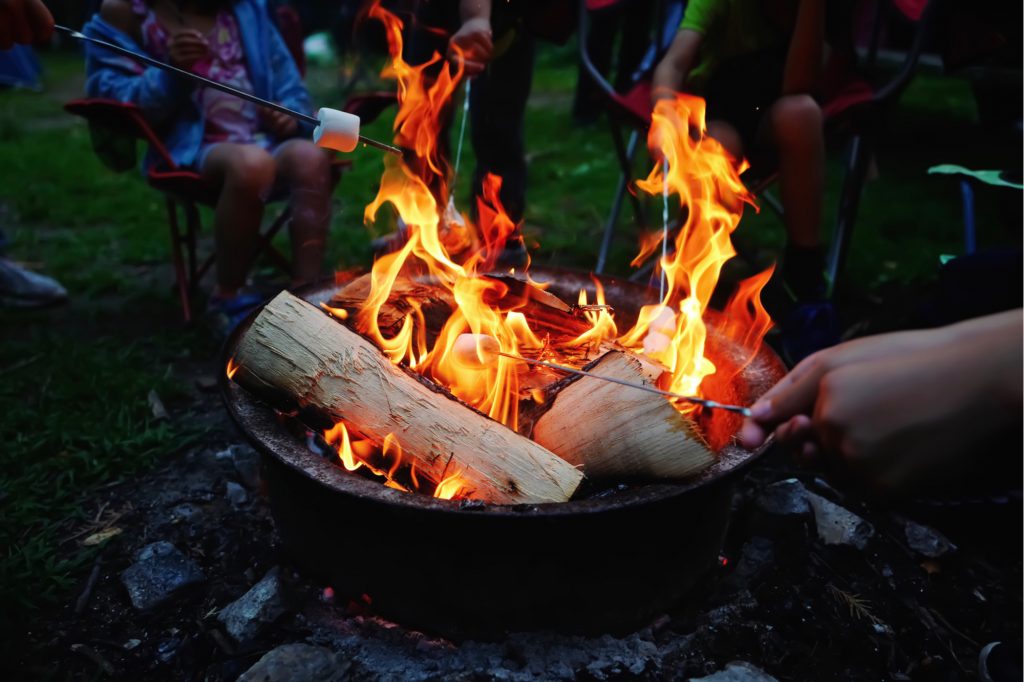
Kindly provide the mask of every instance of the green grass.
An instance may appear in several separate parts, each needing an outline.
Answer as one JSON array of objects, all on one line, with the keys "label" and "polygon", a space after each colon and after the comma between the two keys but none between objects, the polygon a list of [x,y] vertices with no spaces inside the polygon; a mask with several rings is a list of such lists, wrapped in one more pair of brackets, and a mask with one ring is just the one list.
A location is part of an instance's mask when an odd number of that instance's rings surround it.
[{"label": "green grass", "polygon": [[[146,398],[153,389],[171,406],[184,395],[171,373],[171,358],[163,356],[177,339],[167,339],[163,348],[142,341],[130,342],[116,338],[99,338],[85,344],[70,335],[40,332],[25,340],[0,345],[0,404],[4,405],[0,428],[0,511],[4,520],[0,528],[0,614],[0,635],[8,642],[21,620],[14,618],[65,596],[72,574],[91,555],[74,541],[63,541],[73,520],[81,520],[97,506],[87,503],[92,487],[126,477],[168,457],[197,436],[185,421],[156,421]],[[16,318],[4,314],[3,325],[14,324]]]},{"label": "green grass", "polygon": [[[92,152],[86,125],[61,111],[62,102],[80,94],[83,70],[77,54],[44,54],[48,87],[41,93],[0,91],[0,219],[12,242],[11,257],[34,264],[58,278],[72,291],[72,303],[56,311],[0,314],[0,436],[4,444],[0,451],[0,621],[21,623],[42,605],[68,597],[67,586],[89,554],[60,539],[69,519],[82,518],[82,503],[96,486],[130,475],[174,454],[192,435],[182,421],[154,422],[145,398],[151,387],[172,402],[180,391],[173,367],[180,359],[212,359],[212,346],[197,330],[181,330],[177,304],[169,290],[167,233],[162,199],[134,171],[118,175],[104,168]],[[978,167],[1019,167],[1019,149],[995,149],[974,126],[975,111],[965,81],[923,75],[910,87],[877,151],[878,178],[866,186],[848,267],[848,282],[870,293],[889,283],[926,278],[934,273],[940,254],[960,251],[960,198],[951,180],[926,176],[927,166],[946,162]],[[540,243],[536,261],[592,268],[619,171],[606,125],[574,128],[569,112],[576,79],[575,52],[572,46],[540,49],[527,121],[530,181],[526,217],[528,233]],[[391,230],[393,221],[385,216],[377,226],[364,226],[363,209],[375,194],[382,167],[379,151],[359,148],[337,191],[328,262],[336,270],[370,265],[370,236]],[[783,242],[782,223],[767,210],[745,216],[738,235],[770,256]],[[636,247],[636,230],[627,204],[618,227],[608,271],[625,275]],[[316,103],[338,107],[338,71],[318,67],[308,75]],[[842,148],[829,151],[825,222],[831,224],[842,176]],[[982,241],[1001,237],[992,227],[1000,222],[983,195],[978,195]],[[389,140],[391,111],[363,129],[368,136]],[[462,171],[457,197],[466,208],[470,171]],[[473,167],[472,150],[467,146],[463,169]]]}]

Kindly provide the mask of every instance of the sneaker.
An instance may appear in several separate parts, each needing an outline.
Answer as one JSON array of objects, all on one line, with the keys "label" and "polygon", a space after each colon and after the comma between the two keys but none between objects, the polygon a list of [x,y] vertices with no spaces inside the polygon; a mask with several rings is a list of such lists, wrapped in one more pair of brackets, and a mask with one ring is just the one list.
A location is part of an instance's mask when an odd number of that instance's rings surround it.
[{"label": "sneaker", "polygon": [[1012,645],[997,641],[988,644],[979,652],[978,671],[979,679],[983,682],[1005,682],[1021,680],[1024,668],[1020,644]]},{"label": "sneaker", "polygon": [[27,309],[44,307],[65,302],[68,297],[66,289],[55,279],[26,269],[9,260],[0,258],[0,307]]},{"label": "sneaker", "polygon": [[827,301],[799,304],[783,318],[781,329],[781,344],[784,358],[792,367],[816,351],[836,345],[840,340],[840,327],[834,305]]},{"label": "sneaker", "polygon": [[227,338],[235,329],[252,311],[265,303],[267,298],[259,294],[248,292],[243,292],[231,298],[222,298],[215,295],[210,297],[207,307],[207,316],[209,325],[220,338]]}]

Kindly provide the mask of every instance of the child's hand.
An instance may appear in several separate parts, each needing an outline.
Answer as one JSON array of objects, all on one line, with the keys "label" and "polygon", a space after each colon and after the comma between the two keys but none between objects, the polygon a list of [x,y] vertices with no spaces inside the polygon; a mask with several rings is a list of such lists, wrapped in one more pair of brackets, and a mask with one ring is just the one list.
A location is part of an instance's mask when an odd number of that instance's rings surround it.
[{"label": "child's hand", "polygon": [[447,58],[456,64],[461,60],[464,65],[464,72],[467,77],[475,76],[482,72],[493,55],[493,45],[491,25],[488,19],[478,17],[467,20],[450,39]]},{"label": "child's hand", "polygon": [[746,448],[758,447],[772,431],[779,442],[796,449],[805,460],[816,460],[824,456],[881,490],[895,490],[926,481],[940,473],[954,474],[956,465],[970,462],[978,442],[1020,416],[1019,395],[1021,314],[1019,310],[974,320],[950,327],[866,337],[821,351],[805,359],[752,406],[753,417],[745,421],[738,438]]},{"label": "child's hand", "polygon": [[26,44],[48,41],[53,31],[54,19],[41,0],[0,0],[0,50],[6,50],[15,44]]},{"label": "child's hand", "polygon": [[168,45],[169,60],[171,64],[183,69],[190,69],[196,62],[209,55],[209,45],[205,38],[200,32],[193,29],[186,29],[174,34]]},{"label": "child's hand", "polygon": [[293,117],[278,111],[265,108],[260,108],[260,115],[263,122],[266,127],[273,136],[280,139],[290,138],[297,132],[298,126],[297,122]]}]

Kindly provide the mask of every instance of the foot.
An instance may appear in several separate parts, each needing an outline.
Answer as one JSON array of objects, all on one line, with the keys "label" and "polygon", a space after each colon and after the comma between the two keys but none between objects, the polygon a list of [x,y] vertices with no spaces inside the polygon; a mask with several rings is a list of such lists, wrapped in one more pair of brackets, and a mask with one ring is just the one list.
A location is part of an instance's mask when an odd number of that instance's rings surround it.
[{"label": "foot", "polygon": [[234,330],[251,312],[265,303],[267,298],[259,294],[250,292],[242,292],[233,297],[225,298],[215,295],[211,296],[208,302],[206,317],[211,328],[220,338],[227,338]]},{"label": "foot", "polygon": [[68,297],[66,289],[55,279],[26,269],[9,260],[0,258],[0,306],[5,307],[27,309],[44,307],[65,302]]}]

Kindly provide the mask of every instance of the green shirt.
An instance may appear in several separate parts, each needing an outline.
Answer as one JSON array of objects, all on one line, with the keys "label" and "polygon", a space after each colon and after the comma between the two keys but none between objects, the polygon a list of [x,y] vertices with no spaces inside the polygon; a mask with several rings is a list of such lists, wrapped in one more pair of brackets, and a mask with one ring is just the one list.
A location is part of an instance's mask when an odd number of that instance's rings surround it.
[{"label": "green shirt", "polygon": [[687,82],[690,89],[700,93],[717,66],[721,61],[785,44],[787,36],[765,18],[763,8],[765,0],[689,0],[680,28],[695,31],[703,36],[697,63],[691,70]]}]

